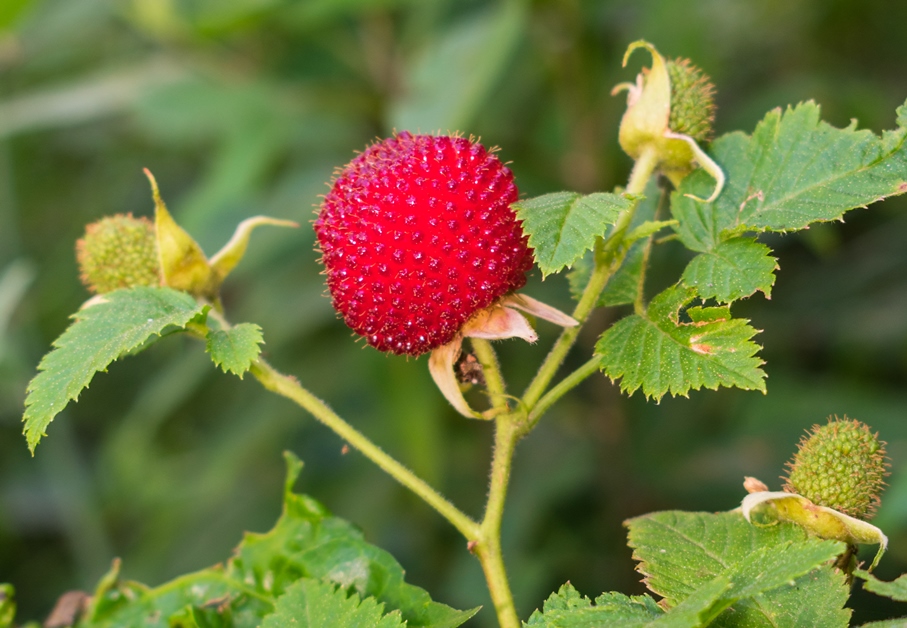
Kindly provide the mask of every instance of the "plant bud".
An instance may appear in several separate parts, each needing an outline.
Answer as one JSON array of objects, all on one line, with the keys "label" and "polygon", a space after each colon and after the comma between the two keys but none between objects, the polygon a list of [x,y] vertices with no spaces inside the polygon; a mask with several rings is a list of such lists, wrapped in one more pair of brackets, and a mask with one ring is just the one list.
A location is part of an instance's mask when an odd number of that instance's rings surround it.
[{"label": "plant bud", "polygon": [[139,286],[156,286],[161,284],[154,226],[148,219],[134,217],[130,214],[118,214],[87,225],[84,237],[76,242],[76,256],[81,272],[80,279],[94,293],[101,294],[124,288]]},{"label": "plant bud", "polygon": [[801,440],[798,451],[789,464],[789,474],[784,490],[802,495],[818,505],[828,507],[859,519],[867,520],[871,518],[880,502],[879,495],[885,483],[886,467],[884,442],[879,441],[876,434],[871,433],[867,425],[854,419],[832,417],[827,425],[813,427],[812,432]]},{"label": "plant bud", "polygon": [[710,137],[715,108],[713,100],[714,89],[705,74],[687,60],[666,61],[650,43],[639,40],[630,45],[624,58],[624,66],[633,51],[641,47],[647,49],[652,56],[652,66],[638,75],[635,83],[621,83],[612,90],[612,94],[627,90],[627,109],[622,119],[619,134],[619,142],[624,151],[634,159],[639,160],[645,155],[656,162],[659,170],[669,178],[676,187],[698,164],[716,180],[716,187],[707,202],[713,201],[723,188],[725,177],[721,169],[702,149],[697,142],[705,141]]}]

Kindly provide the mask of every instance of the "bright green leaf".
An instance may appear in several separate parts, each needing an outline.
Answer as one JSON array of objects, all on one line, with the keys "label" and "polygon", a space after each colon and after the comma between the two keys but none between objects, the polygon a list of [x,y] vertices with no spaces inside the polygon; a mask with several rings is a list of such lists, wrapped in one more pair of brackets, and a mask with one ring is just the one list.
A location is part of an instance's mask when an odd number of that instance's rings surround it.
[{"label": "bright green leaf", "polygon": [[88,386],[95,373],[106,370],[110,364],[124,354],[142,346],[149,338],[159,335],[168,327],[182,328],[192,319],[206,312],[207,306],[200,305],[189,295],[167,288],[136,287],[105,294],[102,302],[79,311],[73,316],[75,320],[53,344],[54,348],[42,359],[38,367],[39,372],[29,384],[25,401],[24,430],[30,450],[34,450],[50,422],[72,400],[76,400],[81,391]]},{"label": "bright green leaf", "polygon": [[733,584],[720,595],[714,611],[730,602],[734,608],[721,614],[711,626],[793,627],[810,625],[834,627],[847,625],[850,611],[842,608],[848,596],[844,575],[833,570],[829,562],[845,549],[842,543],[809,538],[799,526],[784,524],[768,527],[750,525],[739,512],[711,514],[670,511],[651,514],[629,520],[629,542],[650,590],[664,597],[667,604],[678,608],[688,598],[703,594],[701,587],[720,588],[725,581]]},{"label": "bright green leaf", "polygon": [[[307,603],[313,613],[333,613],[338,604],[344,608],[351,604],[357,609],[383,608],[395,618],[387,626],[395,626],[404,620],[407,627],[454,628],[464,623],[479,610],[459,611],[431,600],[424,590],[406,583],[402,567],[386,552],[365,542],[360,531],[344,520],[331,516],[323,506],[309,497],[292,493],[292,486],[303,465],[295,456],[288,454],[283,513],[273,529],[265,534],[248,533],[225,564],[185,575],[155,588],[120,580],[117,564],[102,580],[89,607],[88,617],[79,624],[79,628],[133,628],[137,626],[164,628],[175,626],[260,626],[264,617],[272,615],[272,622],[285,618],[290,604]],[[350,603],[329,595],[325,598],[317,585],[324,580],[323,590],[329,592],[339,585],[338,594],[346,598],[352,588]],[[346,626],[327,620],[318,626]],[[297,584],[303,578],[314,579],[308,584]],[[296,598],[283,599],[294,591]],[[314,608],[323,601],[325,609]]]},{"label": "bright green leaf", "polygon": [[858,577],[864,579],[863,589],[884,597],[890,598],[896,601],[907,602],[907,574],[902,575],[893,581],[889,582],[880,580],[870,573],[864,570],[857,570],[853,573]]},{"label": "bright green leaf", "polygon": [[686,178],[672,198],[672,214],[680,223],[677,230],[687,247],[700,252],[711,251],[724,240],[747,231],[787,231],[801,229],[814,222],[839,219],[845,212],[907,191],[907,126],[903,107],[899,110],[898,129],[880,137],[867,130],[857,131],[853,125],[840,130],[820,120],[818,104],[807,102],[786,110],[774,109],[757,126],[751,137],[736,131],[713,141],[711,154],[727,174],[727,184],[715,203],[703,203],[685,195],[707,196],[714,185],[712,178],[700,170]]},{"label": "bright green leaf", "polygon": [[778,268],[776,259],[770,255],[771,251],[768,247],[752,238],[739,237],[721,242],[710,252],[698,254],[687,266],[682,277],[684,284],[695,288],[701,298],[713,298],[722,303],[729,303],[738,299],[750,296],[760,290],[769,298],[775,278],[774,271]]},{"label": "bright green leaf", "polygon": [[545,601],[541,612],[536,610],[524,625],[529,626],[549,628],[572,628],[600,626],[627,628],[645,625],[664,614],[650,596],[628,596],[617,593],[606,593],[596,599],[594,606],[590,599],[580,594],[571,584],[567,583]]},{"label": "bright green leaf", "polygon": [[585,251],[592,249],[597,238],[605,234],[608,227],[614,224],[621,212],[631,206],[631,201],[624,197],[609,193],[598,193],[587,195],[571,192],[557,192],[522,201],[515,206],[517,217],[522,221],[523,231],[529,235],[529,244],[534,250],[535,259],[544,276],[570,266],[580,258]]},{"label": "bright green leaf", "polygon": [[760,347],[750,340],[757,332],[742,319],[732,319],[728,307],[692,307],[686,310],[689,322],[680,321],[680,310],[695,298],[695,290],[674,285],[654,298],[644,315],[633,314],[617,322],[601,336],[596,346],[596,354],[600,359],[600,367],[611,380],[621,379],[621,389],[630,394],[641,388],[645,396],[659,399],[669,392],[673,395],[686,395],[690,389],[729,387],[733,386],[748,390],[765,390],[764,373],[760,368],[762,361],[755,355]]},{"label": "bright green leaf", "polygon": [[405,624],[402,620],[399,611],[384,616],[382,606],[372,598],[360,599],[356,592],[350,595],[336,585],[309,578],[303,578],[291,585],[277,601],[274,613],[265,618],[261,628],[285,628],[289,626],[297,626],[301,628],[320,628],[324,627],[339,628],[404,628]]},{"label": "bright green leaf", "polygon": [[261,329],[258,325],[248,323],[238,324],[227,330],[210,330],[207,335],[206,344],[207,350],[215,364],[225,372],[231,372],[241,377],[249,369],[253,361],[257,359],[261,351],[260,345],[264,342]]}]

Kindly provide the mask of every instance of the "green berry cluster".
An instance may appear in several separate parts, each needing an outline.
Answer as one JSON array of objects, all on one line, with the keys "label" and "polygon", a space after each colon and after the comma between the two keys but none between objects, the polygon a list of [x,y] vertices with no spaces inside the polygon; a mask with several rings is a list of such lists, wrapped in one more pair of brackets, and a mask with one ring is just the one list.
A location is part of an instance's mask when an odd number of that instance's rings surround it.
[{"label": "green berry cluster", "polygon": [[76,256],[80,268],[82,281],[93,293],[102,294],[118,289],[139,286],[156,286],[161,284],[154,223],[145,218],[136,218],[129,214],[118,214],[100,220],[87,226],[85,236],[76,243]]},{"label": "green berry cluster", "polygon": [[864,423],[846,417],[842,419],[831,417],[828,424],[821,426],[816,425],[800,442],[798,451],[788,464],[789,474],[784,487],[786,491],[797,493],[818,505],[825,506],[856,518],[865,520],[871,518],[880,502],[879,495],[884,485],[884,478],[886,474],[885,445]]},{"label": "green berry cluster", "polygon": [[687,59],[678,59],[666,61],[671,91],[671,106],[668,126],[672,131],[690,136],[698,142],[708,141],[711,137],[716,107],[714,100],[714,87],[707,75]]}]

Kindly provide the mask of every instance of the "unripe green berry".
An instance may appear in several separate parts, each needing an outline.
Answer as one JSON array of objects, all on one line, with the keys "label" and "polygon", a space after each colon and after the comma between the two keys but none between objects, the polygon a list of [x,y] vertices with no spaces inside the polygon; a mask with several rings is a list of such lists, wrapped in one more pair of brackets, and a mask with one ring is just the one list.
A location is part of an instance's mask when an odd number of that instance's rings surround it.
[{"label": "unripe green berry", "polygon": [[789,464],[789,476],[784,487],[786,491],[799,494],[818,505],[828,507],[853,517],[865,520],[871,518],[880,502],[879,495],[884,485],[887,464],[885,460],[885,443],[877,438],[864,423],[846,418],[839,419],[835,416],[824,426],[814,426],[811,433],[801,440],[798,451]]},{"label": "unripe green berry", "polygon": [[671,106],[668,126],[672,131],[690,136],[698,142],[708,141],[711,137],[716,107],[714,101],[714,87],[706,74],[687,59],[667,60],[667,69],[670,81],[671,93]]},{"label": "unripe green berry", "polygon": [[118,289],[136,286],[156,286],[161,284],[154,224],[146,218],[136,218],[129,214],[118,214],[87,225],[84,237],[76,242],[76,256],[81,272],[80,279],[92,292],[101,294]]}]

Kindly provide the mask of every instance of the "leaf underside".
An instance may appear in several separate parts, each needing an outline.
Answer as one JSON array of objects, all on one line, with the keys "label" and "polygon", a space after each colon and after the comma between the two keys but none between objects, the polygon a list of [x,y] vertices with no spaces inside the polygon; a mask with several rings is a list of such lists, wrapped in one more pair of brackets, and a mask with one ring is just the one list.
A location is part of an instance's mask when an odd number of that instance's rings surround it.
[{"label": "leaf underside", "polygon": [[69,402],[77,399],[81,391],[87,387],[95,374],[106,370],[110,364],[123,355],[139,348],[151,337],[159,335],[169,327],[183,328],[190,320],[205,313],[207,306],[200,305],[189,295],[167,288],[136,287],[104,294],[104,301],[81,310],[73,316],[74,321],[53,344],[53,348],[41,361],[38,367],[39,372],[28,385],[25,403],[24,430],[29,448],[33,452],[50,422]]}]

